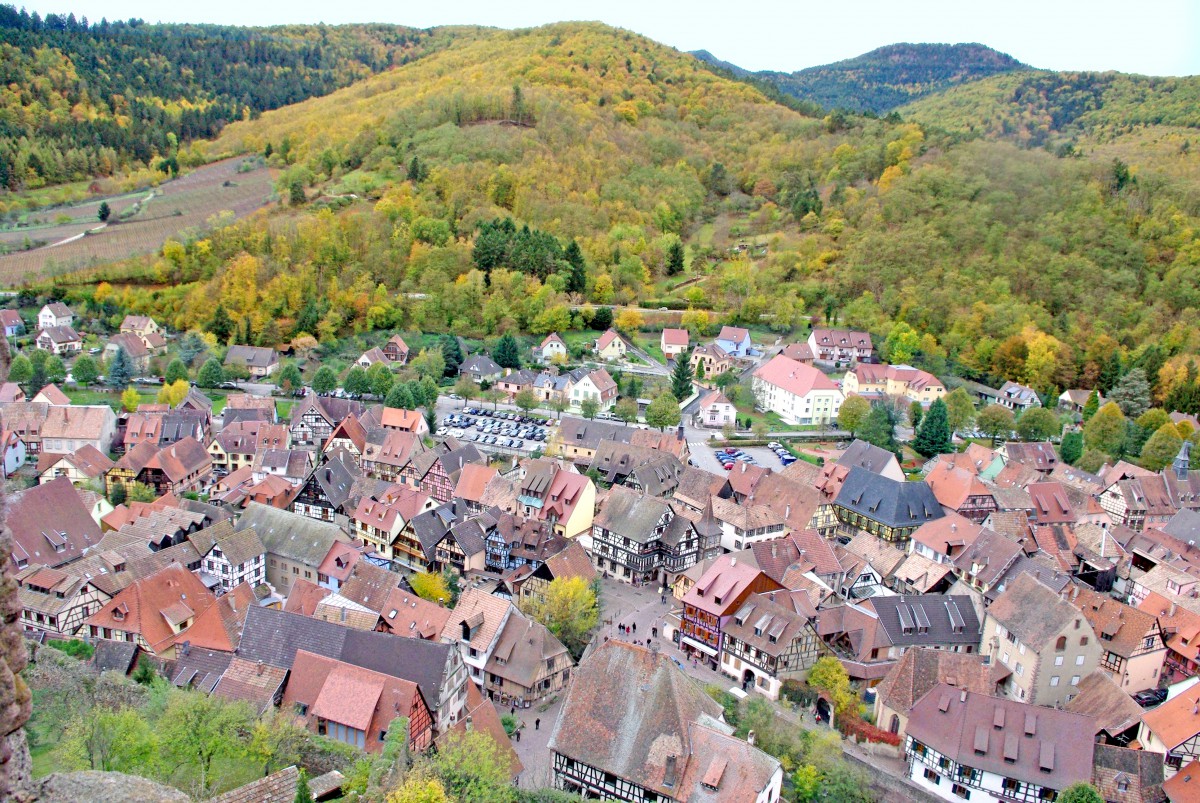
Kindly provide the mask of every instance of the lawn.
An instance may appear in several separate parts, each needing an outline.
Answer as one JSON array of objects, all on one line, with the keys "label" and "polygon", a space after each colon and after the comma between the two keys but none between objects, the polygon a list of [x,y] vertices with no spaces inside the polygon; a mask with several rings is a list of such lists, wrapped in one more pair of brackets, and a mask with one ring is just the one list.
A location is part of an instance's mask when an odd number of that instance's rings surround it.
[{"label": "lawn", "polygon": [[[81,388],[66,387],[62,389],[74,405],[108,405],[119,413],[121,409],[120,392],[93,387]],[[229,391],[212,389],[200,389],[213,403],[212,415],[219,415],[224,408]],[[155,403],[161,386],[133,386],[138,392],[141,404]],[[276,404],[282,409],[283,401]],[[290,410],[291,401],[286,402]]]},{"label": "lawn", "polygon": [[650,334],[639,334],[635,341],[637,346],[644,351],[652,358],[660,363],[667,364],[667,359],[661,349],[661,334],[657,333]]}]

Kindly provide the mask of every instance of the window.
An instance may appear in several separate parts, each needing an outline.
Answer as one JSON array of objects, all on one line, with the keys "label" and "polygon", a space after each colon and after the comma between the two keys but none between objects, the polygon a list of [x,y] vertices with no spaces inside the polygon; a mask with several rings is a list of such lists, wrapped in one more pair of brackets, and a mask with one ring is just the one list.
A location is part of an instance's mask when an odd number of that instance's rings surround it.
[{"label": "window", "polygon": [[1064,661],[1063,656],[1056,656],[1054,660],[1054,666],[1062,666]]},{"label": "window", "polygon": [[1018,662],[1015,667],[1015,673],[1018,677],[1023,675],[1023,665]]},{"label": "window", "polygon": [[1060,677],[1056,675],[1051,677],[1049,686],[1053,687],[1057,687],[1059,685]]},{"label": "window", "polygon": [[1082,666],[1085,661],[1085,656],[1081,655],[1076,657],[1075,664],[1077,666]]},{"label": "window", "polygon": [[963,799],[968,800],[970,799],[970,792],[966,787],[959,784],[952,784],[952,790],[953,794]]},{"label": "window", "polygon": [[924,768],[924,775],[925,779],[936,785],[940,784],[941,776],[929,768]]},{"label": "window", "polygon": [[1080,680],[1080,676],[1076,675],[1077,676],[1072,676],[1071,681],[1071,686],[1077,686]]},{"label": "window", "polygon": [[1056,640],[1055,652],[1063,652],[1065,649],[1067,640],[1065,636],[1061,636]]},{"label": "window", "polygon": [[1088,637],[1084,636],[1080,638],[1080,647],[1089,645],[1089,641]]}]

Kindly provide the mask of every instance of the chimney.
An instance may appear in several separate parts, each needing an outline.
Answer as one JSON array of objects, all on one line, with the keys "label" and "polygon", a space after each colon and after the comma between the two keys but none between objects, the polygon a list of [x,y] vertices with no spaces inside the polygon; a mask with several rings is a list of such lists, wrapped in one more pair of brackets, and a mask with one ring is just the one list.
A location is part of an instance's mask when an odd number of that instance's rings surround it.
[{"label": "chimney", "polygon": [[731,567],[737,566],[736,565],[737,561],[737,557],[731,557],[730,566]]},{"label": "chimney", "polygon": [[747,741],[751,746],[755,745],[756,741],[756,734],[754,730],[749,730],[747,736]]},{"label": "chimney", "polygon": [[473,720],[472,715],[468,714],[465,720],[465,730],[469,732],[473,730]]},{"label": "chimney", "polygon": [[260,659],[256,664],[256,675],[261,676],[264,671],[264,662]]},{"label": "chimney", "polygon": [[786,505],[785,506],[785,520],[790,518],[790,509],[791,507],[790,503]]},{"label": "chimney", "polygon": [[673,787],[677,780],[677,765],[678,757],[675,755],[669,755],[666,759],[663,782],[664,786]]}]

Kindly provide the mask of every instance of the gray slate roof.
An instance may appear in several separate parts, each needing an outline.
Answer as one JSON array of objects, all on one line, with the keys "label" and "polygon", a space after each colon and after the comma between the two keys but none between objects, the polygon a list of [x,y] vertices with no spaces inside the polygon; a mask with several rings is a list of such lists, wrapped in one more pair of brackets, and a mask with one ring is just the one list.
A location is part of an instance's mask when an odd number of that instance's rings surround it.
[{"label": "gray slate roof", "polygon": [[892,480],[861,467],[856,466],[851,468],[835,500],[836,504],[871,519],[896,528],[915,526],[943,517],[944,513],[931,488],[923,482],[908,482]]},{"label": "gray slate roof", "polygon": [[979,644],[981,636],[980,622],[968,595],[923,595],[873,596],[869,603],[878,615],[880,623],[894,645],[903,646]]},{"label": "gray slate roof", "polygon": [[317,567],[328,552],[334,541],[342,539],[342,531],[335,525],[310,518],[302,515],[256,503],[250,503],[235,527],[239,531],[253,528],[267,552],[307,566]]},{"label": "gray slate roof", "polygon": [[670,510],[668,503],[661,499],[631,491],[618,486],[612,489],[600,513],[596,518],[595,523],[602,528],[640,543],[644,543],[651,540],[655,526],[661,517]]},{"label": "gray slate roof", "polygon": [[92,663],[97,672],[114,671],[127,674],[133,669],[138,650],[138,645],[132,642],[116,641],[108,639],[100,639],[96,642]]}]

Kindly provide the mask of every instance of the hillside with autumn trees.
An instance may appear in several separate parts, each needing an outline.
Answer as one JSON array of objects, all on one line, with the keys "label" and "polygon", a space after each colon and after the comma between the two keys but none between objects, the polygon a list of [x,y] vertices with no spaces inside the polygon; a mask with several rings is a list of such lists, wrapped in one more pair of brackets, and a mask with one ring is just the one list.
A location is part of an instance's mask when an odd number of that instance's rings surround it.
[{"label": "hillside with autumn trees", "polygon": [[451,37],[469,35],[469,29],[442,29],[437,32],[389,25],[242,27],[235,26],[146,24],[143,20],[92,21],[69,14],[32,14],[11,5],[0,5],[0,194],[113,175],[137,169],[156,169],[168,174],[200,161],[186,148],[191,141],[216,136],[228,123],[330,92],[444,46]]},{"label": "hillside with autumn trees", "polygon": [[[803,333],[811,321],[868,328],[884,346],[884,357],[907,357],[932,371],[987,381],[1020,380],[1046,393],[1067,387],[1103,385],[1112,368],[1144,367],[1160,397],[1185,376],[1187,363],[1200,349],[1200,333],[1188,323],[1200,308],[1197,157],[1185,137],[1169,148],[1187,119],[1142,122],[1066,148],[933,122],[916,113],[882,119],[839,112],[810,116],[775,102],[753,86],[716,73],[699,60],[632,33],[598,24],[572,23],[454,38],[435,52],[330,94],[234,123],[202,149],[207,158],[260,153],[279,171],[279,206],[234,224],[167,243],[158,257],[81,274],[67,293],[86,296],[101,278],[109,281],[121,306],[158,315],[180,329],[205,328],[218,300],[235,320],[242,339],[274,346],[308,334],[325,343],[383,328],[456,333],[483,340],[510,331],[532,334],[588,328],[601,303],[675,309],[698,334],[729,322],[781,333]],[[960,93],[987,82],[1019,80],[1018,72],[947,90]],[[995,99],[996,115],[1011,113],[1003,98]],[[1170,96],[1151,95],[1146,102],[1171,105]]]}]

